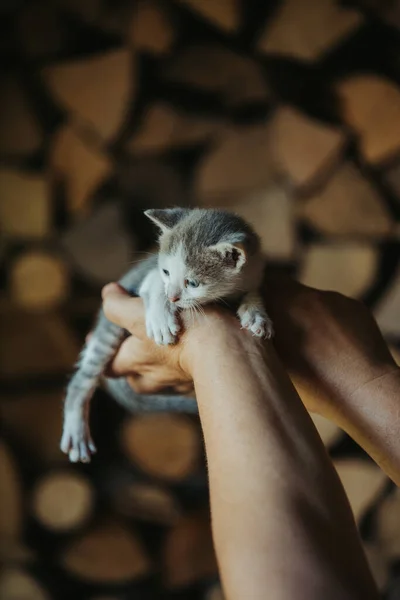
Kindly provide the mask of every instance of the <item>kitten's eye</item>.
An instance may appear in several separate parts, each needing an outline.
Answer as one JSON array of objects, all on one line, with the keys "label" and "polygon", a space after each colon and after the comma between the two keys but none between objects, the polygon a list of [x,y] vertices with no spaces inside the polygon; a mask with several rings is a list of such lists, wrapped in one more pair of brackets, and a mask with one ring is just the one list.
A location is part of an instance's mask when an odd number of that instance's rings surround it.
[{"label": "kitten's eye", "polygon": [[195,280],[187,280],[186,278],[185,282],[185,286],[188,287],[197,288],[199,286],[199,282]]},{"label": "kitten's eye", "polygon": [[168,270],[164,269],[163,268],[163,272],[166,276],[170,276],[168,275],[170,274]]}]

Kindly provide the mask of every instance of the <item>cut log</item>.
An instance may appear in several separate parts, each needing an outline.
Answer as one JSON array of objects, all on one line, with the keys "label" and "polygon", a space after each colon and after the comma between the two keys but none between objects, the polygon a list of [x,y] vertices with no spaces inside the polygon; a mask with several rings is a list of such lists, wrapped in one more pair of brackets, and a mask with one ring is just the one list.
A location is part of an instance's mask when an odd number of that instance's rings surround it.
[{"label": "cut log", "polygon": [[329,448],[335,444],[340,438],[343,434],[343,432],[336,424],[329,420],[323,417],[318,414],[310,414],[316,428],[325,446]]},{"label": "cut log", "polygon": [[221,130],[224,125],[221,120],[198,116],[193,116],[182,112],[178,112],[168,105],[163,103],[155,103],[147,109],[141,125],[139,129],[132,139],[127,142],[126,149],[131,153],[136,155],[140,154],[160,152],[165,150],[185,147],[205,142],[214,138]]},{"label": "cut log", "polygon": [[121,442],[126,455],[130,460],[145,472],[156,477],[162,478],[172,481],[180,481],[194,472],[198,464],[201,447],[199,433],[192,420],[182,415],[158,414],[147,414],[128,419],[123,426]]},{"label": "cut log", "polygon": [[118,280],[128,269],[135,257],[135,240],[126,228],[119,205],[114,202],[103,204],[86,219],[79,222],[63,235],[61,244],[74,268],[87,279],[94,283],[103,285],[109,282]]},{"label": "cut log", "polygon": [[400,491],[396,489],[382,502],[378,508],[376,515],[377,531],[377,540],[384,554],[389,558],[393,560],[400,560]]},{"label": "cut log", "polygon": [[50,233],[51,215],[51,207],[47,180],[43,177],[9,169],[0,169],[0,224],[2,234],[14,238],[28,239],[33,238],[42,238]]},{"label": "cut log", "polygon": [[114,522],[99,526],[79,538],[70,544],[61,557],[61,564],[69,572],[85,581],[100,584],[117,584],[148,575],[152,567],[150,561],[139,539],[124,526]]},{"label": "cut log", "polygon": [[134,8],[128,31],[128,42],[135,50],[147,52],[157,55],[162,55],[168,53],[171,49],[174,42],[175,35],[169,12],[166,4],[156,0],[147,0],[138,3]]},{"label": "cut log", "polygon": [[92,488],[88,479],[80,474],[67,471],[55,471],[48,474],[37,481],[32,494],[32,512],[35,517],[43,526],[52,531],[61,532],[76,529],[84,524],[92,513],[94,501]]},{"label": "cut log", "polygon": [[197,13],[214,25],[227,31],[232,32],[236,31],[240,25],[240,5],[238,0],[178,0],[193,9]]},{"label": "cut log", "polygon": [[5,537],[13,539],[17,538],[21,535],[22,521],[22,498],[19,478],[14,460],[9,449],[4,442],[0,439],[0,537]]},{"label": "cut log", "polygon": [[16,26],[17,39],[25,55],[32,59],[38,59],[50,57],[55,55],[64,48],[67,42],[67,31],[62,22],[59,12],[53,3],[45,0],[44,2],[38,3],[37,2],[23,6],[17,15]]},{"label": "cut log", "polygon": [[9,78],[0,80],[0,155],[21,158],[31,155],[40,148],[42,141],[42,136],[39,125],[23,89],[16,78]]},{"label": "cut log", "polygon": [[94,191],[111,172],[111,163],[107,156],[97,149],[93,148],[82,140],[80,136],[68,125],[58,131],[54,139],[50,155],[50,177],[54,183],[60,183],[65,186],[67,203],[72,214],[83,216],[89,214]]},{"label": "cut log", "polygon": [[195,180],[195,195],[202,204],[207,204],[223,202],[229,195],[239,197],[246,193],[259,190],[269,185],[274,179],[276,170],[271,157],[271,141],[270,128],[266,125],[259,125],[254,126],[232,127],[227,130],[219,137],[210,153],[200,162]]},{"label": "cut log", "polygon": [[58,315],[52,314],[39,314],[22,311],[10,306],[2,306],[0,313],[0,339],[7,340],[7,344],[0,344],[0,376],[8,378],[28,376],[64,372],[70,371],[78,355],[79,346],[72,332]]},{"label": "cut log", "polygon": [[381,330],[384,335],[395,338],[400,335],[400,322],[399,317],[400,295],[400,269],[397,269],[396,273],[393,275],[390,287],[385,292],[377,304],[374,311],[375,317]]},{"label": "cut log", "polygon": [[305,188],[317,184],[326,177],[338,162],[344,148],[346,141],[344,133],[338,129],[310,118],[294,109],[283,106],[277,110],[272,119],[270,135],[273,142],[272,146],[275,160],[280,170],[287,175],[293,184],[297,187]]},{"label": "cut log", "polygon": [[[43,465],[67,461],[67,457],[59,450],[59,442],[61,437],[62,423],[62,404],[64,393],[58,394],[31,394],[16,398],[9,398],[0,403],[0,418],[6,428],[21,444],[31,456]],[[39,343],[40,339],[32,338],[35,344]],[[72,372],[72,362],[70,366]]]},{"label": "cut log", "polygon": [[56,99],[66,110],[71,112],[73,118],[83,125],[90,125],[103,141],[111,141],[118,132],[129,109],[129,104],[133,97],[135,86],[134,62],[129,50],[119,50],[74,61],[70,63],[56,64],[45,68],[43,72],[44,79]]},{"label": "cut log", "polygon": [[344,236],[366,236],[372,238],[380,238],[390,235],[394,229],[394,224],[385,207],[384,201],[380,195],[362,175],[351,164],[345,164],[331,177],[323,189],[319,190],[305,201],[297,204],[299,217],[327,235]]},{"label": "cut log", "polygon": [[27,572],[20,568],[16,567],[5,567],[0,574],[0,596],[2,600],[50,600],[50,596],[45,588]]},{"label": "cut log", "polygon": [[393,125],[400,122],[400,89],[393,83],[375,75],[358,75],[341,81],[338,85],[338,90],[343,102],[343,117],[348,125],[353,128],[360,138],[360,151],[367,162],[378,165],[393,158],[400,153],[400,128]]},{"label": "cut log", "polygon": [[34,553],[22,542],[13,537],[6,535],[0,532],[0,566],[17,564],[21,565],[24,563],[31,563],[35,557]]},{"label": "cut log", "polygon": [[298,59],[309,60],[316,60],[325,52],[342,41],[342,39],[350,35],[364,21],[361,13],[353,9],[344,7],[332,0],[313,0],[306,2],[299,0],[285,0],[273,19],[268,25],[258,44],[258,49],[262,52],[273,54],[293,56]]},{"label": "cut log", "polygon": [[334,460],[334,465],[345,490],[351,506],[355,519],[358,524],[370,506],[377,500],[384,489],[387,482],[387,477],[376,465],[363,460],[351,459]]},{"label": "cut log", "polygon": [[164,76],[168,81],[188,85],[203,91],[218,93],[226,105],[236,107],[242,104],[256,102],[265,103],[270,95],[265,78],[259,65],[251,59],[240,55],[222,46],[216,45],[199,45],[191,46],[181,53],[170,63],[165,72]]},{"label": "cut log", "polygon": [[43,252],[31,250],[18,256],[11,265],[10,278],[10,290],[11,296],[16,305],[31,310],[45,310],[60,305],[69,295],[69,275],[67,266],[61,257]]},{"label": "cut log", "polygon": [[181,512],[177,502],[174,497],[166,488],[152,484],[142,483],[138,482],[120,486],[115,496],[115,507],[121,515],[164,525],[173,525],[179,517]]},{"label": "cut log", "polygon": [[300,267],[299,278],[302,283],[324,290],[334,290],[358,299],[372,285],[378,266],[378,258],[377,249],[372,245],[364,243],[349,243],[336,244],[312,244],[305,250],[302,263]]},{"label": "cut log", "polygon": [[[251,224],[260,237],[262,251],[271,260],[280,261],[293,259],[296,246],[296,237],[294,214],[293,199],[291,195],[283,186],[271,185],[262,190],[246,194],[241,198],[235,198],[229,197],[217,203],[217,206],[225,208],[238,214]],[[215,207],[215,201],[208,204]]]},{"label": "cut log", "polygon": [[217,575],[217,567],[213,543],[209,515],[195,514],[183,518],[166,536],[162,557],[163,577],[165,584],[168,588],[178,588],[190,585],[202,579]]}]

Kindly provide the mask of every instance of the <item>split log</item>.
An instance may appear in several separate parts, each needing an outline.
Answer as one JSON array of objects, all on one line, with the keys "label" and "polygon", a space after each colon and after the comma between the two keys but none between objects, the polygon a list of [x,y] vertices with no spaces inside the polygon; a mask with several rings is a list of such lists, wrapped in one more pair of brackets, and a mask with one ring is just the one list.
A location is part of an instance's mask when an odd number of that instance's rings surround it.
[{"label": "split log", "polygon": [[139,129],[126,145],[126,150],[134,155],[161,152],[170,149],[186,147],[211,140],[220,132],[224,125],[221,120],[209,117],[195,116],[181,112],[177,112],[173,107],[163,103],[156,103],[148,107]]},{"label": "split log", "polygon": [[12,238],[27,239],[44,237],[50,233],[51,215],[51,208],[47,182],[44,177],[10,169],[0,169],[0,221],[2,234]]},{"label": "split log", "polygon": [[[0,417],[4,426],[22,445],[33,459],[44,465],[67,461],[67,457],[59,449],[62,428],[63,406],[63,400],[64,392],[57,394],[48,393],[36,394],[30,393],[26,396],[5,399],[0,404]],[[31,343],[40,344],[40,339],[33,338]],[[69,367],[72,372],[72,361]]]},{"label": "split log", "polygon": [[93,147],[82,138],[74,129],[67,125],[59,130],[55,136],[50,154],[50,178],[54,184],[61,183],[65,188],[65,193],[68,206],[72,214],[82,216],[87,215],[90,210],[94,192],[111,172],[111,163],[108,157],[98,149]]},{"label": "split log", "polygon": [[[14,460],[9,449],[4,442],[0,440],[0,537],[5,537],[13,539],[20,537],[22,526],[22,498],[19,478]],[[2,599],[3,597],[0,593]]]},{"label": "split log", "polygon": [[140,1],[134,8],[132,16],[129,23],[127,39],[128,43],[136,50],[146,52],[157,55],[163,55],[168,53],[171,49],[173,45],[175,37],[174,29],[168,9],[165,3],[155,0]]},{"label": "split log", "polygon": [[377,532],[377,540],[380,546],[382,553],[392,560],[400,560],[400,494],[397,488],[381,503],[377,510],[376,516]]},{"label": "split log", "polygon": [[381,238],[390,235],[394,229],[394,224],[385,207],[384,201],[376,189],[350,164],[345,164],[332,176],[323,188],[319,190],[305,201],[297,204],[299,217],[306,221],[326,235],[345,236],[367,236],[371,238]]},{"label": "split log", "polygon": [[373,282],[378,266],[378,255],[376,247],[372,244],[352,242],[338,244],[330,243],[318,243],[309,245],[304,253],[302,263],[300,267],[299,278],[302,283],[324,290],[334,290],[355,298],[360,298]]},{"label": "split log", "polygon": [[222,133],[207,156],[202,159],[199,165],[194,184],[196,198],[203,204],[217,204],[230,196],[235,197],[264,188],[275,179],[276,169],[272,158],[271,145],[274,141],[271,135],[269,126],[258,124],[253,126],[239,127],[231,127]]},{"label": "split log", "polygon": [[0,596],[2,600],[19,600],[23,599],[30,600],[50,600],[50,596],[46,589],[33,577],[29,573],[22,569],[17,567],[5,567],[0,574]]},{"label": "split log", "polygon": [[338,84],[338,90],[343,102],[343,117],[347,124],[359,135],[361,153],[367,162],[378,165],[387,161],[400,154],[400,128],[393,125],[400,122],[400,91],[397,85],[376,75],[358,75],[347,78]]},{"label": "split log", "polygon": [[240,6],[238,0],[178,0],[183,4],[185,4],[212,24],[229,32],[234,32],[240,27]]},{"label": "split log", "polygon": [[265,53],[291,56],[298,59],[307,60],[316,60],[325,52],[342,41],[346,37],[359,27],[363,20],[362,14],[352,8],[344,7],[332,0],[314,0],[306,2],[299,0],[284,0],[272,21],[267,26],[258,43],[258,49]]},{"label": "split log", "polygon": [[269,91],[265,77],[259,65],[250,58],[242,56],[220,45],[203,45],[199,44],[190,46],[173,59],[167,67],[164,76],[167,81],[188,85],[200,90],[219,94],[226,106],[235,107],[248,103],[266,103],[269,97]]},{"label": "split log", "polygon": [[229,196],[223,199],[211,199],[205,204],[212,207],[220,207],[230,210],[243,217],[254,229],[260,237],[262,251],[269,259],[277,261],[293,259],[296,246],[296,236],[294,214],[294,206],[292,194],[282,185],[269,185],[264,189],[245,194],[241,197],[235,197]]},{"label": "split log", "polygon": [[181,511],[175,498],[166,488],[157,485],[137,482],[133,483],[132,482],[125,485],[120,485],[114,495],[114,504],[115,508],[121,515],[164,525],[172,525],[176,522],[180,515]]},{"label": "split log", "polygon": [[0,339],[7,340],[7,344],[0,344],[0,377],[20,379],[24,376],[40,375],[44,373],[57,373],[70,371],[78,355],[79,347],[77,341],[71,331],[60,317],[54,314],[34,314],[19,310],[9,306],[2,306],[0,313]]},{"label": "split log", "polygon": [[182,518],[177,525],[170,530],[166,537],[162,555],[162,561],[163,577],[165,584],[168,588],[178,588],[190,585],[207,577],[211,577],[217,575],[217,567],[211,531],[209,515],[196,514]]},{"label": "split log", "polygon": [[126,50],[118,50],[77,60],[70,63],[62,63],[49,66],[43,70],[43,77],[57,101],[68,111],[72,114],[72,118],[82,125],[90,126],[105,142],[113,139],[119,131],[129,108],[129,104],[133,97],[135,86],[134,62],[130,52]]},{"label": "split log", "polygon": [[160,414],[147,414],[127,419],[122,430],[121,443],[127,457],[145,472],[153,476],[172,481],[179,481],[184,479],[195,471],[198,465],[201,448],[199,433],[197,428],[191,419],[182,415]]},{"label": "split log", "polygon": [[298,188],[306,188],[317,184],[326,177],[338,162],[343,151],[346,141],[344,133],[336,128],[310,118],[296,110],[288,107],[283,106],[277,110],[272,119],[270,134],[272,141],[272,146],[275,160],[281,172],[287,175],[292,183]]},{"label": "split log", "polygon": [[9,281],[11,297],[17,306],[31,310],[45,310],[60,305],[69,295],[69,278],[68,267],[61,257],[40,251],[33,250],[22,254],[13,260],[10,270]]},{"label": "split log", "polygon": [[348,497],[355,519],[358,524],[368,509],[379,497],[386,485],[387,481],[387,477],[376,465],[363,460],[351,459],[334,460],[334,465],[337,472]]},{"label": "split log", "polygon": [[[87,218],[79,222],[63,235],[61,245],[76,270],[88,280],[98,285],[118,280],[128,269],[134,260],[136,247],[134,236],[127,230],[119,204],[113,201],[101,205]],[[98,297],[98,307],[100,302]]]},{"label": "split log", "polygon": [[35,517],[45,528],[58,533],[76,529],[84,524],[89,518],[93,510],[94,497],[92,488],[88,479],[80,474],[64,470],[51,472],[37,481],[32,493],[32,512]]},{"label": "split log", "polygon": [[75,576],[87,582],[102,584],[116,584],[132,580],[149,574],[151,569],[151,563],[139,539],[124,526],[114,522],[98,526],[77,539],[69,545],[61,557],[61,565],[69,572]]},{"label": "split log", "polygon": [[17,78],[10,78],[0,80],[0,156],[23,158],[32,154],[39,149],[42,143],[42,136],[39,124],[27,97]]}]

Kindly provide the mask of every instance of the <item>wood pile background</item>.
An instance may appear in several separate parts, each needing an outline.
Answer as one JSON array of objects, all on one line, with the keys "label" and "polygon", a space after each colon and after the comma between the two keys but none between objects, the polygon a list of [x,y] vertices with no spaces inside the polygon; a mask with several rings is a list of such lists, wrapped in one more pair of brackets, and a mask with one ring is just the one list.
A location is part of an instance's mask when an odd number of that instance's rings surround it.
[{"label": "wood pile background", "polygon": [[[142,214],[143,208],[176,205],[227,206],[243,215],[256,226],[272,269],[283,269],[312,285],[362,298],[373,310],[397,357],[400,353],[400,11],[396,0],[273,0],[117,0],[11,0],[0,5],[0,598],[33,600],[222,599],[210,530],[207,482],[201,435],[197,419],[189,415],[128,415],[100,390],[95,398],[92,421],[99,452],[91,465],[70,466],[59,451],[62,399],[66,381],[99,304],[100,286],[118,276],[154,245],[154,231]],[[322,419],[314,419],[348,492],[376,579],[387,600],[400,597],[400,495],[350,438]]]}]

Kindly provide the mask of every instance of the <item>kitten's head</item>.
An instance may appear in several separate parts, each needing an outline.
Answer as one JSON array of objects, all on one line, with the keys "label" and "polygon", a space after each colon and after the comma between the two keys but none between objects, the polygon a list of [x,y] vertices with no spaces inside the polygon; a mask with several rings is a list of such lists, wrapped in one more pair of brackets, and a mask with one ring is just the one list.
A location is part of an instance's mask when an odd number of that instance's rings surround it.
[{"label": "kitten's head", "polygon": [[149,210],[144,213],[162,230],[159,240],[159,267],[167,297],[180,308],[187,308],[215,301],[240,291],[241,279],[249,257],[260,249],[258,237],[248,224],[237,215],[225,211],[206,209],[175,209]]}]

